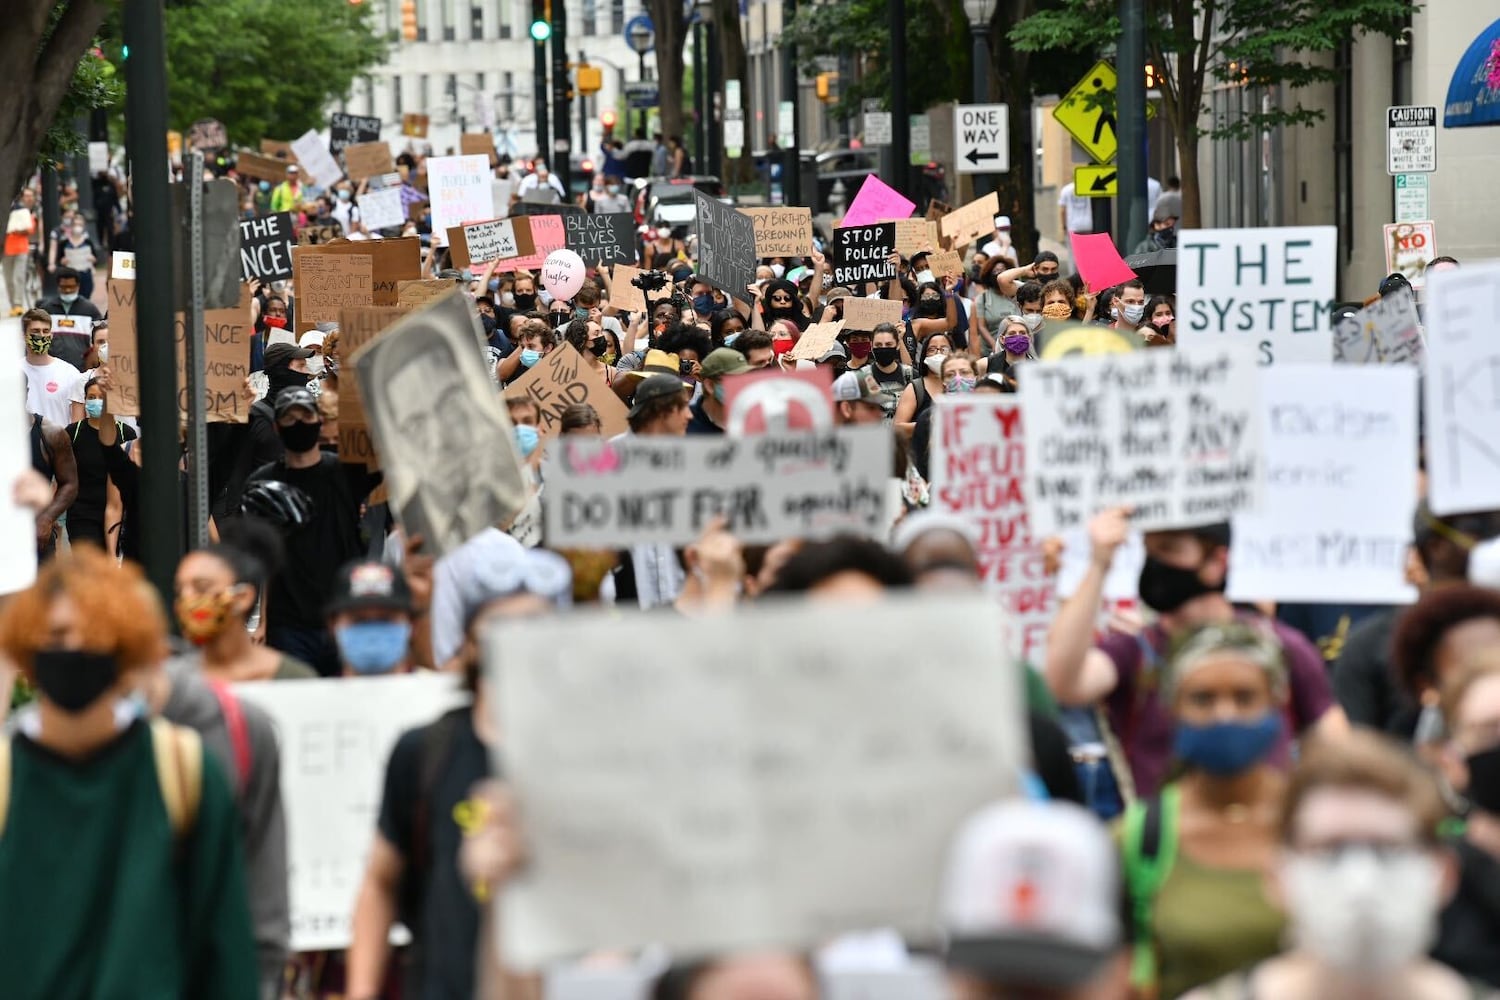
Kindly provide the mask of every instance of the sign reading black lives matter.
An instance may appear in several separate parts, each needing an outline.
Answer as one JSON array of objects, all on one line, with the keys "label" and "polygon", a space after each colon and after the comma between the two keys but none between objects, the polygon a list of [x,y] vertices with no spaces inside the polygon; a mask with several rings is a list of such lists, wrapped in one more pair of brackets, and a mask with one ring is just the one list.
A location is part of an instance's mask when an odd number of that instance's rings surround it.
[{"label": "sign reading black lives matter", "polygon": [[354,115],[338,112],[330,114],[329,145],[330,151],[336,156],[348,146],[358,144],[379,141],[382,122],[380,118]]},{"label": "sign reading black lives matter", "polygon": [[719,201],[694,190],[699,242],[699,265],[697,274],[736,299],[749,302],[748,286],[755,280],[756,258],[754,223],[750,217]]},{"label": "sign reading black lives matter", "polygon": [[297,243],[290,213],[283,212],[240,221],[240,253],[243,278],[267,281],[293,278],[292,247]]},{"label": "sign reading black lives matter", "polygon": [[896,238],[896,224],[891,222],[839,228],[834,231],[834,261],[832,271],[834,285],[851,286],[861,282],[886,281],[896,277],[896,268],[890,259],[895,252]]},{"label": "sign reading black lives matter", "polygon": [[566,248],[575,252],[587,263],[633,263],[635,259],[634,248],[634,219],[631,213],[612,213],[594,214],[578,212],[564,214]]}]

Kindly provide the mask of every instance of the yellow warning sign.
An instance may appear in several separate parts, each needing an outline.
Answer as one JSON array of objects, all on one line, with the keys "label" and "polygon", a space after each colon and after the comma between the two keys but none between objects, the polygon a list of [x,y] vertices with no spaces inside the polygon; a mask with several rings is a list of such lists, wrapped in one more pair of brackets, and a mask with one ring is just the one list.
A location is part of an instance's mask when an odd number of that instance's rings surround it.
[{"label": "yellow warning sign", "polygon": [[1113,164],[1095,164],[1074,167],[1074,188],[1076,196],[1087,197],[1115,197],[1118,192],[1118,168]]},{"label": "yellow warning sign", "polygon": [[[1115,95],[1118,78],[1115,70],[1108,62],[1101,60],[1086,74],[1053,110],[1053,116],[1088,153],[1098,163],[1108,163],[1115,158],[1117,150],[1117,132]],[[1145,115],[1149,119],[1154,117],[1154,108],[1148,102]]]}]

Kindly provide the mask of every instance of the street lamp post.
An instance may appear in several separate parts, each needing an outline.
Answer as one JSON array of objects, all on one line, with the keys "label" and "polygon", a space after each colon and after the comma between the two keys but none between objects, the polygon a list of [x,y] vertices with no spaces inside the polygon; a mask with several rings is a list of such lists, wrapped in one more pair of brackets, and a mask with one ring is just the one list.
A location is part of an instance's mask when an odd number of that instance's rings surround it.
[{"label": "street lamp post", "polygon": [[[647,73],[646,56],[654,44],[654,32],[644,23],[637,18],[630,26],[628,32],[628,40],[630,47],[638,54],[638,81],[645,82]],[[637,127],[644,135],[648,119],[647,109],[639,107]]]},{"label": "street lamp post", "polygon": [[[988,103],[990,84],[990,56],[989,45],[990,23],[995,7],[996,0],[964,0],[964,9],[970,25],[972,41],[972,70],[973,92],[972,101],[977,104]],[[982,175],[974,175],[974,192],[976,196],[987,192],[990,182]]]}]

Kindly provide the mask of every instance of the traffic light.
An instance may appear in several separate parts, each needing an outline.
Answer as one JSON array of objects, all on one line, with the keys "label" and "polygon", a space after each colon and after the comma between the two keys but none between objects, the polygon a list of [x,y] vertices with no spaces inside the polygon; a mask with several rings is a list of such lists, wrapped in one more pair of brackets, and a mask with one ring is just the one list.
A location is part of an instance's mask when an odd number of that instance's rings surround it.
[{"label": "traffic light", "polygon": [[602,68],[590,64],[584,63],[578,66],[576,84],[578,91],[584,94],[591,94],[596,93],[602,89]]},{"label": "traffic light", "polygon": [[402,38],[407,41],[416,41],[418,36],[417,9],[415,0],[402,0],[401,6]]},{"label": "traffic light", "polygon": [[530,28],[530,35],[533,40],[540,43],[545,42],[551,37],[552,30],[551,21],[551,0],[532,0],[533,18]]},{"label": "traffic light", "polygon": [[617,117],[614,111],[610,110],[602,111],[599,117],[600,123],[603,128],[608,129],[614,128],[617,123]]},{"label": "traffic light", "polygon": [[818,73],[815,81],[816,95],[820,101],[829,102],[834,99],[833,88],[837,81],[839,74],[835,72]]}]

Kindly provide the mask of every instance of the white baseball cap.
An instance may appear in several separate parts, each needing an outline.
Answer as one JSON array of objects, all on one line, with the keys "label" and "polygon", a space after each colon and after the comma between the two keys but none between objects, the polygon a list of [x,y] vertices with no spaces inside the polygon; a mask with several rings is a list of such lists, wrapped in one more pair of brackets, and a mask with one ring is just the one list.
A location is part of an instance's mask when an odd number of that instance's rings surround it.
[{"label": "white baseball cap", "polygon": [[1009,230],[1011,227],[1011,221],[1008,215],[996,215],[994,219],[994,227],[998,230]]},{"label": "white baseball cap", "polygon": [[992,804],[970,818],[958,832],[949,854],[942,899],[942,917],[948,941],[947,965],[1005,985],[1068,988],[1089,982],[1123,946],[1121,882],[1116,851],[1105,827],[1092,813],[1070,802],[1025,800]]}]

